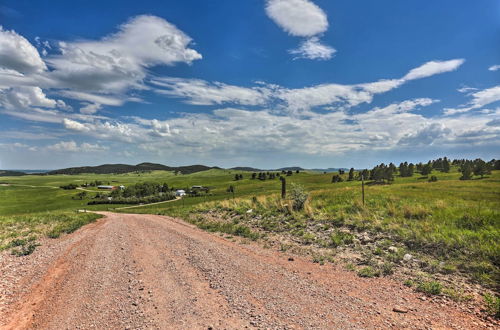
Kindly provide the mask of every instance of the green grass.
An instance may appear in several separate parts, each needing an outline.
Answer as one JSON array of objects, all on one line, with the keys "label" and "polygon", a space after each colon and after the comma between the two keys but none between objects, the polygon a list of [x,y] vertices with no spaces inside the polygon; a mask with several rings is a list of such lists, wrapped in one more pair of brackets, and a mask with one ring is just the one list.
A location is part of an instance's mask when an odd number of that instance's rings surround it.
[{"label": "green grass", "polygon": [[53,238],[58,237],[63,233],[69,233],[73,232],[82,226],[98,219],[100,215],[89,213],[50,212],[38,213],[27,215],[0,216],[0,250],[13,248],[12,253],[19,255],[26,255],[32,253],[37,245],[36,240],[41,237],[49,237]]}]

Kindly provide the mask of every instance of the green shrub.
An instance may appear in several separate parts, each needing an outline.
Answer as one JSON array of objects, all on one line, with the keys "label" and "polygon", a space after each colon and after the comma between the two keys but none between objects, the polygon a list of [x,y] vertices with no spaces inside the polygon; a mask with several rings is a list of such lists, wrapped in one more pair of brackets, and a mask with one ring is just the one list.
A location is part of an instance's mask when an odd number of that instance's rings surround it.
[{"label": "green shrub", "polygon": [[381,271],[384,276],[392,275],[394,272],[393,267],[395,266],[392,263],[388,262],[381,264]]},{"label": "green shrub", "polygon": [[500,297],[489,294],[486,294],[484,297],[486,308],[487,313],[491,315],[496,318],[500,318]]},{"label": "green shrub", "polygon": [[338,247],[344,245],[351,244],[353,241],[354,237],[352,234],[339,231],[334,231],[336,232],[332,233],[330,237],[331,241],[331,246],[336,247]]},{"label": "green shrub", "polygon": [[418,283],[417,287],[417,291],[425,293],[429,295],[440,295],[443,288],[442,284],[436,281],[422,281]]},{"label": "green shrub", "polygon": [[369,277],[367,278],[375,277],[379,277],[380,275],[380,271],[370,266],[368,266],[361,268],[358,272],[358,276],[363,277]]},{"label": "green shrub", "polygon": [[35,243],[32,243],[23,245],[18,249],[13,249],[11,253],[16,256],[26,256],[32,254],[36,248],[36,247],[40,245]]},{"label": "green shrub", "polygon": [[298,211],[303,209],[304,205],[307,200],[309,195],[305,190],[303,186],[296,184],[292,183],[290,193],[289,195],[293,202],[293,209]]}]

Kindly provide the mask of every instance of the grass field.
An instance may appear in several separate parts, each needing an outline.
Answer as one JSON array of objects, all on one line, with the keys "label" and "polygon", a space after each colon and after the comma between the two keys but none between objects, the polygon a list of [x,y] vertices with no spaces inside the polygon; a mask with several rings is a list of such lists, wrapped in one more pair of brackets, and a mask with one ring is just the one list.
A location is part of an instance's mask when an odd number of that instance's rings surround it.
[{"label": "grass field", "polygon": [[[302,238],[305,244],[326,245],[317,228],[350,228],[356,231],[367,231],[371,233],[386,233],[397,242],[403,244],[410,250],[423,252],[433,256],[438,261],[446,260],[448,269],[472,273],[475,281],[492,285],[499,280],[500,248],[500,171],[496,171],[482,179],[459,181],[460,174],[455,167],[449,173],[433,172],[438,178],[438,182],[429,182],[418,174],[408,178],[397,177],[393,183],[388,185],[365,185],[365,206],[361,202],[361,185],[359,181],[331,183],[332,174],[305,172],[286,177],[288,189],[294,184],[300,184],[309,195],[303,211],[292,210],[292,201],[279,199],[281,184],[278,179],[261,181],[251,178],[251,173],[227,170],[212,170],[186,175],[175,175],[170,172],[159,171],[116,175],[71,175],[4,177],[0,179],[0,243],[5,248],[18,233],[22,232],[22,237],[29,238],[31,234],[46,235],[54,228],[46,223],[57,223],[57,217],[65,218],[67,222],[72,222],[66,217],[80,217],[71,213],[78,209],[101,210],[118,208],[126,205],[87,205],[89,198],[80,200],[75,197],[80,190],[62,190],[59,186],[73,183],[78,185],[97,180],[114,185],[129,185],[140,182],[166,183],[177,190],[195,185],[210,186],[210,194],[159,204],[129,208],[122,212],[164,214],[178,216],[188,219],[190,214],[199,214],[209,210],[222,210],[228,214],[238,215],[243,220],[236,227],[223,224],[196,223],[202,228],[214,231],[225,231],[255,238],[246,228],[251,225],[268,232],[284,232]],[[226,189],[231,185],[235,187],[235,199]],[[245,176],[243,180],[235,181],[234,176],[241,173]],[[91,198],[97,188],[86,188]],[[23,229],[16,228],[13,223],[25,224]],[[243,217],[250,208],[253,216]]]}]

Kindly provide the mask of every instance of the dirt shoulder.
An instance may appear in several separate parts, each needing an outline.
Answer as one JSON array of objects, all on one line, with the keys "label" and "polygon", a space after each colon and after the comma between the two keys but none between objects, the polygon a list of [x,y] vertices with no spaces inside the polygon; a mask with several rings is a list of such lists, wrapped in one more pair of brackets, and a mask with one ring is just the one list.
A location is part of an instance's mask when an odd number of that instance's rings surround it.
[{"label": "dirt shoulder", "polygon": [[0,262],[0,329],[36,328],[52,329],[69,328],[216,328],[393,328],[451,328],[458,329],[487,328],[488,324],[476,316],[448,306],[422,299],[422,295],[414,292],[400,283],[387,278],[359,278],[355,273],[346,271],[333,265],[320,265],[303,258],[260,247],[255,243],[234,242],[198,229],[180,220],[163,216],[136,214],[118,214],[103,212],[106,217],[60,239],[45,241],[32,255],[18,258],[2,252]]}]

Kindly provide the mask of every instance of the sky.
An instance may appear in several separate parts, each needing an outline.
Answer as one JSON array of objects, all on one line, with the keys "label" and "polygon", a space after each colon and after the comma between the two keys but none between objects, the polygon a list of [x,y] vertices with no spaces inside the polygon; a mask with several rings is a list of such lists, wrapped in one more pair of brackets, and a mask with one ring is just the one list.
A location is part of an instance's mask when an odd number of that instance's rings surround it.
[{"label": "sky", "polygon": [[0,0],[0,169],[48,169],[109,163],[157,162],[168,165],[202,164],[222,167],[247,166],[270,168],[297,166],[308,168],[346,167],[365,168],[382,162],[423,161],[445,156],[452,158],[500,158],[500,0],[443,0],[437,1],[407,0],[216,0],[110,1],[54,0],[48,1]]}]

